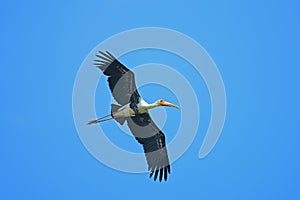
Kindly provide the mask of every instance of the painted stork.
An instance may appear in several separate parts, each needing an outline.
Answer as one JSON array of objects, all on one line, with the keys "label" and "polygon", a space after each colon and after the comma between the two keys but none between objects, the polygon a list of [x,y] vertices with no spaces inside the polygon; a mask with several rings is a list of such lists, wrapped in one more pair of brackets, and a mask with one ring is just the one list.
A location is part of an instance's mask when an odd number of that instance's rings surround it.
[{"label": "painted stork", "polygon": [[130,130],[133,134],[138,142],[142,144],[148,165],[148,169],[150,172],[150,179],[154,174],[154,181],[159,177],[159,181],[167,180],[168,174],[170,174],[170,164],[169,162],[164,133],[160,130],[150,117],[148,110],[160,106],[168,106],[176,108],[180,108],[178,106],[161,99],[149,104],[142,99],[137,90],[135,82],[134,73],[122,64],[109,52],[103,52],[99,51],[99,54],[95,55],[100,59],[94,60],[95,64],[108,78],[109,87],[114,98],[120,105],[112,104],[111,107],[111,113],[103,117],[88,122],[89,125],[113,119],[122,125],[123,125],[126,120]]}]

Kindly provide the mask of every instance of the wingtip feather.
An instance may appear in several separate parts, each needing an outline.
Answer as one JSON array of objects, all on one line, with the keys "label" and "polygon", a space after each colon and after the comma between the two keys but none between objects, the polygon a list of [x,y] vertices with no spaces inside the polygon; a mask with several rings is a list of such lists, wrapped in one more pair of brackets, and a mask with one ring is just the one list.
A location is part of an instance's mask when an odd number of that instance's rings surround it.
[{"label": "wingtip feather", "polygon": [[157,169],[155,170],[154,181],[156,181],[156,178],[157,180],[159,170]]},{"label": "wingtip feather", "polygon": [[116,59],[110,52],[106,51],[106,52],[114,61]]},{"label": "wingtip feather", "polygon": [[165,167],[164,170],[164,179],[166,182],[168,174],[167,171],[167,167]]},{"label": "wingtip feather", "polygon": [[159,181],[161,182],[162,181],[163,173],[163,168],[161,168],[159,174],[160,172]]}]

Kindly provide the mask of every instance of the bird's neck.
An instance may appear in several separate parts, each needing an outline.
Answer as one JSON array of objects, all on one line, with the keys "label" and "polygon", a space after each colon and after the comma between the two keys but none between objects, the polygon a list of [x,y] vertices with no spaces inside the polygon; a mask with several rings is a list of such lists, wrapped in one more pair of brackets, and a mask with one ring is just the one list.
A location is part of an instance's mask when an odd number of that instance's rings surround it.
[{"label": "bird's neck", "polygon": [[151,109],[159,106],[161,105],[156,102],[155,102],[151,104],[148,104],[147,109]]}]

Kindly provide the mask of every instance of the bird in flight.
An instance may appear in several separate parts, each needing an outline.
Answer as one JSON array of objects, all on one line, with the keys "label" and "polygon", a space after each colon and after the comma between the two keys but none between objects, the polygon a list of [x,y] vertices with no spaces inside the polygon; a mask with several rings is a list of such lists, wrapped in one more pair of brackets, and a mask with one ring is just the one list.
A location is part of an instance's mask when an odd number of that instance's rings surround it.
[{"label": "bird in flight", "polygon": [[96,55],[98,59],[93,61],[95,61],[95,66],[101,70],[108,78],[109,87],[115,100],[120,105],[111,104],[111,112],[110,114],[88,122],[88,125],[95,124],[109,120],[115,119],[118,123],[122,125],[126,122],[130,130],[136,139],[143,147],[148,166],[148,171],[150,171],[150,179],[153,175],[155,181],[159,176],[159,181],[165,180],[166,181],[171,170],[166,145],[165,135],[157,126],[151,118],[149,114],[148,110],[159,106],[167,106],[180,109],[178,106],[161,99],[154,102],[155,103],[149,104],[143,100],[138,92],[135,82],[134,73],[117,60],[110,52],[100,52]]}]

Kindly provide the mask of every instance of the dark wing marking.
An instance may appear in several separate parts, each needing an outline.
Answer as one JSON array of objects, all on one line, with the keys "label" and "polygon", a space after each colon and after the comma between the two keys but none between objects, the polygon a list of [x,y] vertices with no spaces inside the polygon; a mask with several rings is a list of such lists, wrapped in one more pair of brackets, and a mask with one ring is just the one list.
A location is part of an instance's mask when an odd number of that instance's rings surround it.
[{"label": "dark wing marking", "polygon": [[135,82],[134,73],[131,71],[116,59],[111,53],[107,52],[108,51],[104,52],[99,51],[99,54],[95,55],[100,59],[94,60],[94,64],[105,74],[103,75],[109,76],[108,80],[110,89],[114,98],[120,105],[124,105],[128,103],[133,99],[134,99],[138,101],[140,96],[137,90]]},{"label": "dark wing marking", "polygon": [[139,114],[134,117],[128,118],[127,121],[129,127],[131,131],[139,143],[143,145],[145,155],[147,160],[148,166],[148,170],[151,171],[150,178],[154,175],[154,179],[155,181],[158,177],[159,174],[159,181],[162,181],[162,179],[167,180],[168,174],[170,174],[170,165],[168,157],[168,153],[166,148],[165,137],[163,133],[155,124],[147,112],[142,114]]},{"label": "dark wing marking", "polygon": [[137,91],[137,89],[133,94],[130,99],[130,108],[133,109],[133,110],[137,116],[138,113],[139,115],[138,110],[138,105],[140,100],[140,96]]}]

